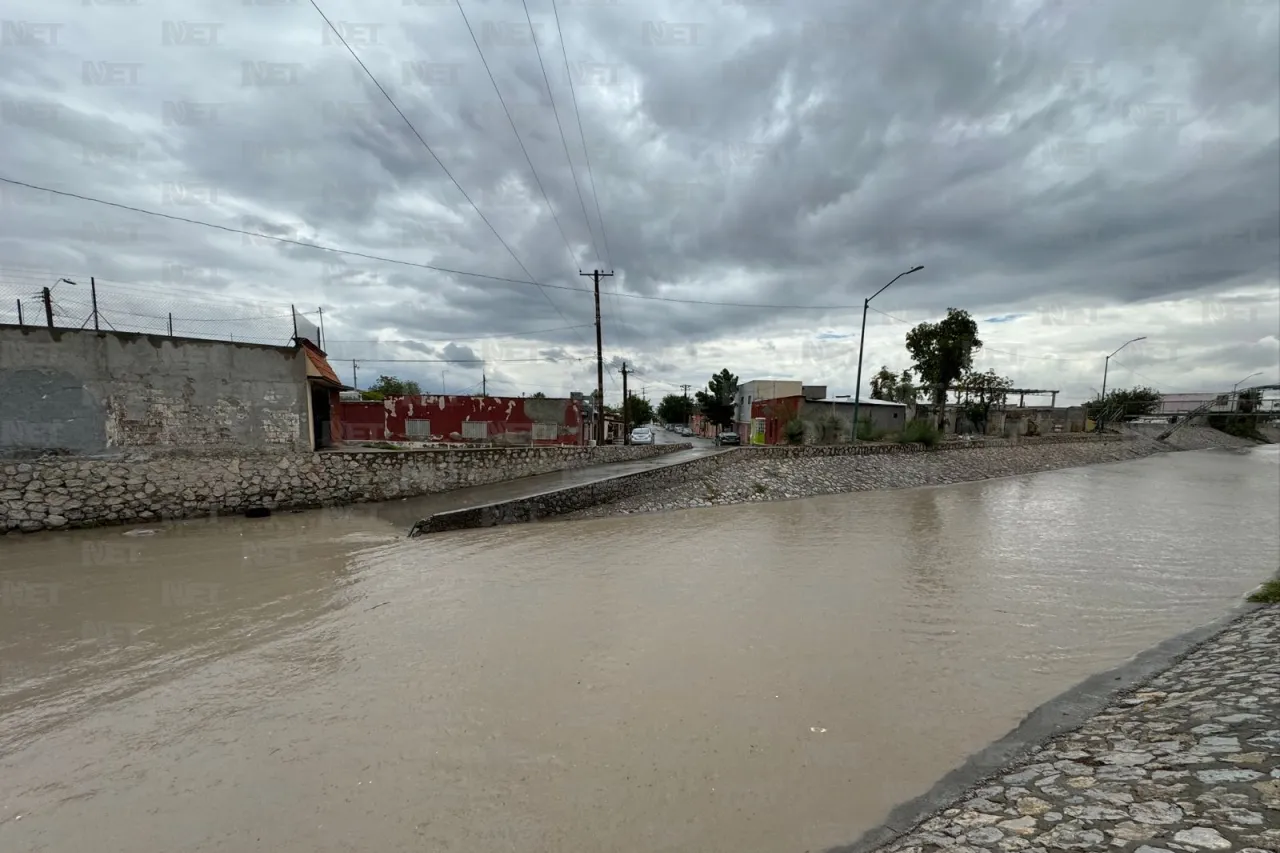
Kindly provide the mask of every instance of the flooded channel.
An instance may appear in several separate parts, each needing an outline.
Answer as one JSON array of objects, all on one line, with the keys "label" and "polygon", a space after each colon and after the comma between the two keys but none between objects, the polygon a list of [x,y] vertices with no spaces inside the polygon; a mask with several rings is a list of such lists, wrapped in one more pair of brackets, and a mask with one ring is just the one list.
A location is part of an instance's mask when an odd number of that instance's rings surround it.
[{"label": "flooded channel", "polygon": [[414,502],[341,511],[182,523],[139,537],[121,528],[0,539],[0,850],[126,853],[397,851],[614,851],[618,853],[814,851],[849,842],[1065,688],[1174,634],[1220,617],[1280,563],[1280,446],[1240,453],[1191,453],[961,485],[596,520],[498,528],[403,540]]}]

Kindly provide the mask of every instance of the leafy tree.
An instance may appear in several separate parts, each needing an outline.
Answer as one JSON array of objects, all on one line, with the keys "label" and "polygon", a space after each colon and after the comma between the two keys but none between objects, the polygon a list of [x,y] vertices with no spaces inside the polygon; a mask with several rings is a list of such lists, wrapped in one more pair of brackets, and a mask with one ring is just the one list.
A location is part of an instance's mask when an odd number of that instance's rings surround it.
[{"label": "leafy tree", "polygon": [[795,445],[803,445],[806,432],[805,423],[797,417],[787,422],[784,427],[784,435],[788,444]]},{"label": "leafy tree", "polygon": [[366,399],[384,399],[388,397],[419,396],[423,393],[417,382],[409,380],[408,381],[385,375],[382,375],[365,393],[369,395],[378,395],[377,397],[367,396]]},{"label": "leafy tree", "polygon": [[910,370],[904,370],[899,374],[895,374],[883,365],[876,375],[870,380],[871,398],[907,404],[912,403],[916,399],[917,393]]},{"label": "leafy tree", "polygon": [[670,424],[686,424],[690,422],[694,409],[694,402],[687,397],[679,394],[668,394],[661,400],[656,412],[663,422]]},{"label": "leafy tree", "polygon": [[1104,401],[1099,395],[1085,403],[1087,417],[1096,421],[1105,412],[1109,417],[1124,421],[1129,421],[1141,416],[1153,413],[1160,405],[1160,393],[1149,387],[1136,387],[1129,389],[1116,389],[1109,391]]},{"label": "leafy tree", "polygon": [[992,368],[980,373],[971,369],[964,376],[958,387],[966,393],[966,400],[962,407],[965,417],[973,423],[979,434],[985,435],[991,409],[996,405],[1003,405],[1013,384],[1011,380],[997,374]]},{"label": "leafy tree", "polygon": [[948,390],[972,367],[972,355],[984,345],[978,337],[978,326],[969,313],[963,309],[948,308],[946,317],[938,323],[920,323],[906,335],[906,347],[914,361],[914,369],[919,375],[923,384],[930,388],[937,411],[937,423],[941,429],[945,419],[945,403]]},{"label": "leafy tree", "polygon": [[726,368],[713,375],[708,382],[707,389],[698,391],[696,395],[697,405],[708,422],[716,426],[726,429],[733,427],[735,422],[734,409],[740,379]]},{"label": "leafy tree", "polygon": [[530,396],[535,399],[546,399],[547,395],[543,392],[539,391]]},{"label": "leafy tree", "polygon": [[1236,411],[1242,414],[1250,414],[1255,412],[1260,408],[1262,401],[1262,393],[1261,389],[1247,389],[1237,393]]},{"label": "leafy tree", "polygon": [[632,426],[651,423],[654,415],[653,409],[649,401],[631,393],[625,405],[625,420]]}]

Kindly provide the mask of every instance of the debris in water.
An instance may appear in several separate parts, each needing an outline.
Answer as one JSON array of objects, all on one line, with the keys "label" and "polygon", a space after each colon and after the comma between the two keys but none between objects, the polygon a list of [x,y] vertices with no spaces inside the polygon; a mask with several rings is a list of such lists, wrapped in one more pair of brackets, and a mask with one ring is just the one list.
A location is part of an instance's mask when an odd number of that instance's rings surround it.
[{"label": "debris in water", "polygon": [[154,529],[135,529],[124,532],[122,535],[129,536],[143,536],[156,534],[158,531]]},{"label": "debris in water", "polygon": [[810,727],[810,731],[814,733],[823,733],[827,732],[827,729],[822,727]]}]

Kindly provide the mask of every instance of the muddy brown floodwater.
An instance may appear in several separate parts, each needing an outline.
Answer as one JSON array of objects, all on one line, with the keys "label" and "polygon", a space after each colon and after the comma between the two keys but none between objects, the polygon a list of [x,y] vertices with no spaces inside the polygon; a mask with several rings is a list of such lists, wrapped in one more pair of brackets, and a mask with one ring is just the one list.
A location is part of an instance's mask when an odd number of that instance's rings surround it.
[{"label": "muddy brown floodwater", "polygon": [[612,519],[497,528],[403,541],[413,501],[382,508],[176,524],[137,538],[118,528],[0,540],[0,850],[98,853],[406,851],[616,851],[620,853],[814,851],[849,842],[1063,689],[1176,633],[1219,617],[1280,563],[1280,447],[1239,453],[1191,453],[979,483]]}]

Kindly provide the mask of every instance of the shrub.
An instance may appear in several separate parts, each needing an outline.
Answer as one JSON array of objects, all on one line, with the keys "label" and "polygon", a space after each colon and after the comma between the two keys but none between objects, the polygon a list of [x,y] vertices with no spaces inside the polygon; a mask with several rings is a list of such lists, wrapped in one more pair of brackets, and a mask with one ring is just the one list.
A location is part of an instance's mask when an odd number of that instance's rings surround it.
[{"label": "shrub", "polygon": [[1265,582],[1261,587],[1249,596],[1248,601],[1255,603],[1280,604],[1280,576],[1278,578]]},{"label": "shrub", "polygon": [[805,433],[805,425],[803,421],[798,418],[794,418],[786,423],[784,427],[784,436],[788,444],[797,445],[803,444]]},{"label": "shrub", "polygon": [[899,443],[918,443],[930,447],[937,445],[941,439],[941,434],[934,423],[930,421],[917,419],[907,423],[898,438]]},{"label": "shrub", "polygon": [[877,441],[881,439],[886,435],[885,431],[874,427],[869,419],[860,419],[857,431],[857,437],[859,441]]}]

